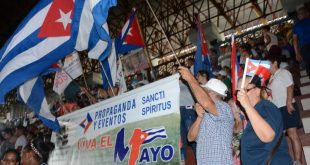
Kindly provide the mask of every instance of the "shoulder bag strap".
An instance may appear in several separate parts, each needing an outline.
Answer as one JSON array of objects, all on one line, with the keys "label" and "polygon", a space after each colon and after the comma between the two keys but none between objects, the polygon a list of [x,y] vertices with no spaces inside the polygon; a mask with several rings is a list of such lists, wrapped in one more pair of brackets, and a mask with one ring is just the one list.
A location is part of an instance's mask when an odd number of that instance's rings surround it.
[{"label": "shoulder bag strap", "polygon": [[282,133],[281,136],[278,141],[274,148],[272,150],[268,157],[267,162],[266,160],[266,165],[270,165],[272,159],[279,147],[282,141],[284,135],[283,134],[285,133]]}]

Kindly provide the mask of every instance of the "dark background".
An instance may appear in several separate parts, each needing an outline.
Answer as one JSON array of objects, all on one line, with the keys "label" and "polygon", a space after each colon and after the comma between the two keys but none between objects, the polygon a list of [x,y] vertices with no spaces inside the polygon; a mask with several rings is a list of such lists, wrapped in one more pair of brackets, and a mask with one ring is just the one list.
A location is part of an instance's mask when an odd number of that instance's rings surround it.
[{"label": "dark background", "polygon": [[0,3],[0,48],[2,47],[6,40],[10,37],[17,27],[22,20],[26,17],[29,12],[39,1],[40,0],[1,0]]}]

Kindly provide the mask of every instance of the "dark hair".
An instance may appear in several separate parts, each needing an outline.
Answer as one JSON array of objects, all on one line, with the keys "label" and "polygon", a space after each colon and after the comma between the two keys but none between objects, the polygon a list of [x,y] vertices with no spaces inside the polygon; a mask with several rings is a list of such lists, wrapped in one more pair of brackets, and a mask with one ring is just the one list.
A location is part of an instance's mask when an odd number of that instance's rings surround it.
[{"label": "dark hair", "polygon": [[8,128],[2,131],[3,133],[12,135],[13,133],[11,129]]},{"label": "dark hair", "polygon": [[21,126],[17,126],[19,127],[16,127],[16,129],[21,131],[24,132],[25,131],[25,127]]},{"label": "dark hair", "polygon": [[271,54],[267,57],[267,61],[268,60],[272,63],[277,62],[277,67],[280,68],[281,58],[282,58],[281,55],[275,54]]},{"label": "dark hair", "polygon": [[198,74],[203,75],[204,75],[208,76],[208,72],[205,70],[200,70],[199,69]]},{"label": "dark hair", "polygon": [[268,25],[264,26],[261,28],[264,30],[270,31],[270,26]]},{"label": "dark hair", "polygon": [[43,139],[39,138],[36,138],[30,142],[26,145],[24,149],[27,151],[31,151],[34,152],[34,157],[38,162],[43,163],[47,163],[49,158],[50,153],[52,152],[54,148],[54,144],[49,142],[44,142]]},{"label": "dark hair", "polygon": [[21,158],[19,152],[15,149],[9,149],[5,151],[2,156],[2,160],[3,160],[6,154],[11,153],[15,154],[16,158],[16,160],[18,163],[19,165],[20,163]]},{"label": "dark hair", "polygon": [[261,89],[260,94],[260,98],[263,99],[267,99],[263,97],[265,96],[263,95],[268,94],[268,92],[269,88],[265,86],[262,85],[262,80],[259,76],[255,75],[254,76],[249,84],[252,84],[256,87]]}]

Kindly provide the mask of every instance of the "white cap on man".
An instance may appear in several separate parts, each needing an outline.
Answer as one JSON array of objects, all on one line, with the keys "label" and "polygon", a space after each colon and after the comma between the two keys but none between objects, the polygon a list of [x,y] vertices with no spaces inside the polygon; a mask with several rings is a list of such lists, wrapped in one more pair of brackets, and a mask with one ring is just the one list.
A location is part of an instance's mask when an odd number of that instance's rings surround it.
[{"label": "white cap on man", "polygon": [[227,72],[225,70],[221,70],[218,74],[222,76],[227,76]]},{"label": "white cap on man", "polygon": [[226,94],[227,90],[228,90],[226,85],[220,80],[214,78],[210,79],[206,84],[201,85],[201,87],[211,90],[224,97],[228,96],[227,95],[227,92]]}]

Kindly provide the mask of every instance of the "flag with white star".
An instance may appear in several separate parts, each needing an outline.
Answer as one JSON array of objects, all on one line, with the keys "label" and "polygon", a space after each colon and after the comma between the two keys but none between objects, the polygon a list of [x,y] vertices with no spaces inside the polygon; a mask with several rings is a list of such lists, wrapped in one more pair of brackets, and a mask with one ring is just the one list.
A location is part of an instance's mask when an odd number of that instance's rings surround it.
[{"label": "flag with white star", "polygon": [[109,8],[116,5],[117,0],[41,0],[32,10],[22,22],[14,33],[0,50],[0,104],[4,102],[5,94],[29,80],[37,76],[53,64],[78,49],[78,51],[88,49],[93,58],[100,59],[102,62],[110,54],[112,42],[109,36],[106,20],[108,15]]},{"label": "flag with white star", "polygon": [[128,52],[145,46],[144,41],[140,32],[140,30],[137,15],[136,17],[136,12],[135,8],[133,8],[130,16],[128,20],[127,20],[120,33],[116,38],[115,41],[116,52],[117,54],[121,54],[128,53]]}]

